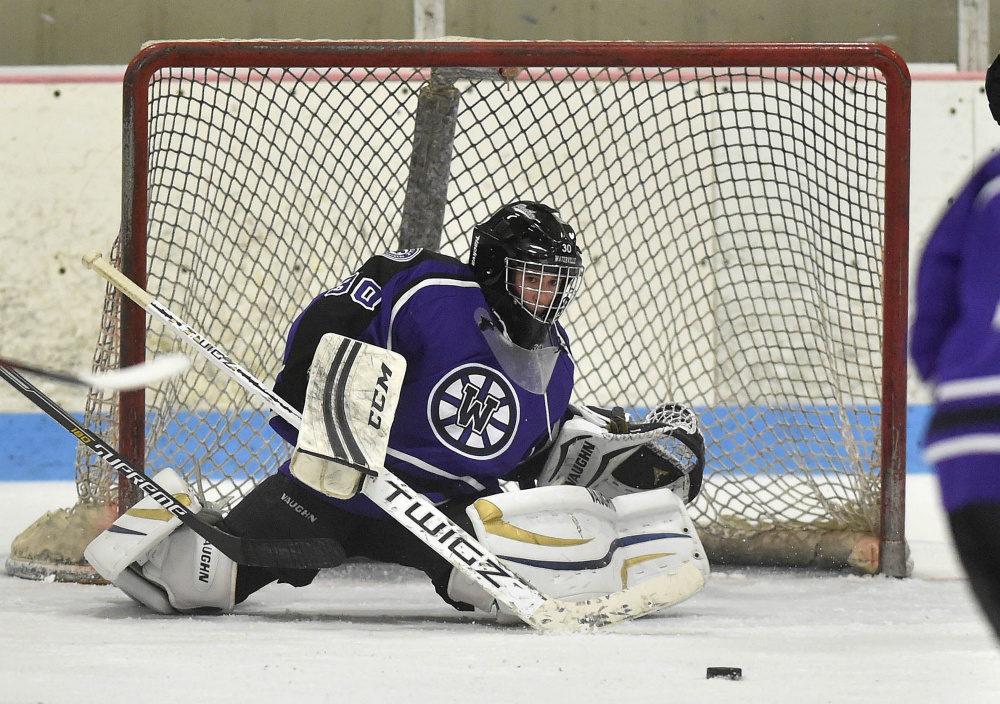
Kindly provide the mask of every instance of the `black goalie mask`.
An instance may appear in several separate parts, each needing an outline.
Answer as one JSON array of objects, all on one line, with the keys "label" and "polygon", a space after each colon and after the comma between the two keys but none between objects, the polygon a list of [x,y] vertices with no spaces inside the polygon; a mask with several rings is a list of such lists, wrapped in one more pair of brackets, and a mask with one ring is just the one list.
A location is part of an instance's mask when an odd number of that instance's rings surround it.
[{"label": "black goalie mask", "polygon": [[475,226],[473,232],[470,265],[494,313],[501,319],[511,340],[522,348],[551,344],[551,327],[577,294],[582,280],[583,262],[573,228],[559,217],[555,210],[540,203],[521,201],[504,206],[486,221]]}]

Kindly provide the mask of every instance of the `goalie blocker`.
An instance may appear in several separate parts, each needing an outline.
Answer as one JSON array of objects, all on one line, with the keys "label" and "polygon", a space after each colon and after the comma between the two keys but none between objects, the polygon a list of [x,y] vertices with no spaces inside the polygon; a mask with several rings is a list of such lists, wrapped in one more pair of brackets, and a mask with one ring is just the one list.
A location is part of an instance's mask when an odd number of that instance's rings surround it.
[{"label": "goalie blocker", "polygon": [[291,474],[315,491],[339,499],[350,499],[359,491],[364,475],[375,476],[384,464],[390,432],[407,363],[401,356],[390,351],[329,333],[322,337],[313,357],[297,444],[290,462]]}]

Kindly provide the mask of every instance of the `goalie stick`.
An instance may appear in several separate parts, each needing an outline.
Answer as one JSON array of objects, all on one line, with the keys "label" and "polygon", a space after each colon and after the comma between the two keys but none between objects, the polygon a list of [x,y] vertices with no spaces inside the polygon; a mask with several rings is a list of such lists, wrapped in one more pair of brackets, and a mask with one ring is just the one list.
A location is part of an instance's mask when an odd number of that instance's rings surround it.
[{"label": "goalie stick", "polygon": [[[585,631],[616,624],[657,610],[688,598],[704,585],[705,577],[694,563],[686,563],[676,570],[623,590],[595,598],[579,601],[561,600],[544,595],[507,567],[471,535],[445,516],[431,502],[385,468],[379,468],[376,477],[365,477],[360,491],[419,539],[531,626],[542,631],[566,630]],[[146,291],[109,264],[98,252],[91,252],[84,257],[84,263],[196,349],[205,358],[295,427],[301,427],[301,414]]]},{"label": "goalie stick", "polygon": [[233,535],[206,523],[148,476],[131,465],[96,434],[85,427],[12,368],[0,364],[0,376],[73,435],[83,444],[129,481],[155,500],[164,508],[237,563],[270,568],[320,568],[336,566],[344,561],[345,555],[339,543],[331,539],[287,540],[244,539]]},{"label": "goalie stick", "polygon": [[51,380],[103,390],[115,390],[122,391],[146,387],[181,373],[190,367],[190,360],[182,354],[165,354],[157,357],[153,360],[121,369],[100,373],[74,373],[50,370],[5,358],[0,357],[0,367],[28,372]]}]

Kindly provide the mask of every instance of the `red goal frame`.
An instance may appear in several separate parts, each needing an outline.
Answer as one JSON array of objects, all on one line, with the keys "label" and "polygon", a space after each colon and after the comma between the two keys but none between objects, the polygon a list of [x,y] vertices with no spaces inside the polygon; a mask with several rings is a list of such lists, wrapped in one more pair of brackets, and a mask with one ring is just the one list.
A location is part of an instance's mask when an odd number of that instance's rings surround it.
[{"label": "red goal frame", "polygon": [[[144,48],[129,65],[124,78],[123,203],[121,232],[122,272],[141,286],[146,286],[148,85],[155,72],[166,67],[301,67],[320,66],[400,68],[416,66],[467,67],[576,66],[585,67],[626,66],[770,67],[776,69],[807,66],[865,66],[877,70],[884,78],[887,96],[885,146],[886,159],[882,307],[881,504],[881,566],[884,573],[902,576],[906,570],[904,530],[906,443],[906,345],[907,323],[910,111],[910,77],[904,61],[888,47],[870,44],[817,44],[624,42],[404,41],[382,42],[342,41],[191,41],[156,44]],[[145,396],[141,390],[120,394],[120,452],[130,463],[142,470],[145,453]],[[122,301],[120,363],[125,366],[144,362],[145,312],[129,300]],[[128,506],[127,488],[120,489],[120,505]]]}]

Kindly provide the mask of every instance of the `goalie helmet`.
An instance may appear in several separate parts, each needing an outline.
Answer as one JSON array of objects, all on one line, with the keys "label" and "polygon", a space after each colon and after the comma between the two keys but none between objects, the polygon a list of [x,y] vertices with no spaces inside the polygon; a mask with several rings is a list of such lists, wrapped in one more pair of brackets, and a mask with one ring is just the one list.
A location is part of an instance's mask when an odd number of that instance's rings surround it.
[{"label": "goalie helmet", "polygon": [[582,256],[576,242],[576,232],[550,207],[537,202],[520,201],[506,205],[484,222],[476,225],[473,231],[470,265],[494,313],[499,317],[512,341],[524,348],[547,344],[551,338],[551,327],[577,294],[584,270]]}]

